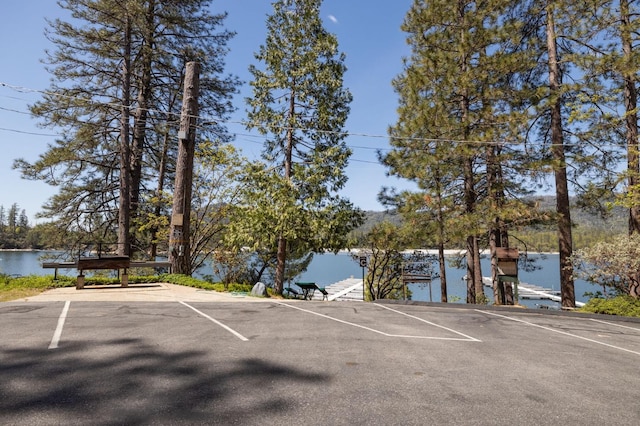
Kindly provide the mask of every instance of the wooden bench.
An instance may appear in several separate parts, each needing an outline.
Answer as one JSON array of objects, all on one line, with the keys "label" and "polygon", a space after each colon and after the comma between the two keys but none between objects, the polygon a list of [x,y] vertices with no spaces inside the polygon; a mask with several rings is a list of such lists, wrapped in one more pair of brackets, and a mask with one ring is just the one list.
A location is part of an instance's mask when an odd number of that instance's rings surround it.
[{"label": "wooden bench", "polygon": [[77,265],[77,262],[43,262],[42,267],[45,269],[54,269],[54,280],[57,280],[58,269],[76,269]]},{"label": "wooden bench", "polygon": [[[76,289],[83,289],[85,281],[83,271],[86,270],[117,270],[122,287],[128,287],[128,269],[133,268],[168,268],[171,273],[171,262],[165,261],[131,261],[128,256],[117,256],[107,255],[109,256],[88,257],[80,258],[75,262],[44,262],[42,265],[43,268],[55,269],[54,275],[54,279],[57,279],[57,275],[58,269],[78,269],[78,275]],[[120,270],[124,270],[122,276],[120,276]]]},{"label": "wooden bench", "polygon": [[290,287],[286,287],[285,289],[284,287],[284,292],[286,292],[289,297],[296,298],[296,299],[301,297],[301,293]]},{"label": "wooden bench", "polygon": [[117,270],[119,275],[121,269],[125,270],[120,278],[121,283],[121,287],[128,287],[128,273],[127,271],[130,266],[130,260],[128,256],[101,256],[97,257],[91,257],[79,258],[77,264],[78,275],[76,289],[84,289],[84,277],[83,270]]}]

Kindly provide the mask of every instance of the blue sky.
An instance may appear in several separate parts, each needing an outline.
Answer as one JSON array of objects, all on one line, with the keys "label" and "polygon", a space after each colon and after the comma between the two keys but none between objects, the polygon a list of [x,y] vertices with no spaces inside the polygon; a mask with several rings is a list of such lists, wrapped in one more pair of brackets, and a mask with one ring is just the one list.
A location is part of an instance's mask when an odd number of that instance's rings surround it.
[{"label": "blue sky", "polygon": [[[346,64],[345,85],[352,93],[351,113],[345,130],[352,134],[347,139],[347,144],[354,150],[347,172],[349,180],[342,194],[357,206],[366,210],[383,210],[376,199],[382,185],[403,188],[411,187],[409,183],[386,176],[386,169],[377,162],[376,149],[388,149],[387,128],[396,121],[397,97],[391,86],[391,80],[402,71],[402,58],[410,54],[400,26],[413,0],[324,0],[321,13],[326,29],[337,36],[340,48],[347,55]],[[38,92],[49,87],[49,77],[40,61],[51,46],[44,35],[45,18],[61,17],[61,11],[54,0],[31,0],[5,3],[0,18],[0,55],[2,62],[0,71],[0,101],[0,181],[3,189],[0,193],[0,205],[8,209],[14,202],[32,218],[46,200],[58,190],[41,182],[25,181],[12,166],[14,159],[21,157],[33,162],[56,138],[51,130],[38,127],[37,122],[28,115],[28,105],[38,100]],[[244,98],[250,95],[248,66],[255,63],[254,54],[264,42],[266,34],[265,21],[271,10],[271,0],[213,0],[213,12],[229,12],[225,28],[237,32],[236,36],[229,44],[230,51],[226,58],[227,72],[237,75],[245,83],[235,100],[236,112],[227,128],[238,135],[234,143],[249,157],[258,156],[261,150],[260,138],[249,136],[242,125],[233,123],[242,121],[246,118]]]}]

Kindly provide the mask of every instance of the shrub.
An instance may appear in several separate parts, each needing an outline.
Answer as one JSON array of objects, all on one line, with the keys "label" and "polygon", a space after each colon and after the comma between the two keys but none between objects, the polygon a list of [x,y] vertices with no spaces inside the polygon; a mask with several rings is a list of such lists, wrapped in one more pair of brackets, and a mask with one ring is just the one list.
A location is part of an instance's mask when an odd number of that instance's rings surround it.
[{"label": "shrub", "polygon": [[585,312],[603,314],[633,317],[640,317],[640,301],[628,295],[624,295],[609,299],[596,298],[590,299],[584,307],[580,308],[580,312]]}]

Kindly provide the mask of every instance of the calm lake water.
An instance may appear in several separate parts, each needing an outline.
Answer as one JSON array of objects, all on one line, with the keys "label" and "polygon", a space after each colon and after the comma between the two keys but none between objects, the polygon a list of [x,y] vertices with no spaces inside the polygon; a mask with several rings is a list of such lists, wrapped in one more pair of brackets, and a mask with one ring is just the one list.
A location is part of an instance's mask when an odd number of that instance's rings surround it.
[{"label": "calm lake water", "polygon": [[[362,278],[362,269],[357,262],[347,253],[315,255],[307,271],[296,280],[316,282],[320,286],[326,286],[347,278]],[[0,273],[12,275],[53,275],[53,270],[41,268],[41,257],[51,252],[15,251],[0,251]],[[559,276],[558,255],[550,254],[548,255],[529,255],[538,268],[532,271],[526,271],[521,267],[519,273],[520,282],[533,284],[559,291]],[[449,297],[458,297],[463,304],[466,299],[466,284],[463,278],[466,273],[466,269],[458,269],[448,265],[447,272],[447,288]],[[408,287],[414,292],[412,299],[418,301],[439,301],[440,289],[439,279],[432,282],[431,295],[428,285],[412,284]],[[594,292],[602,289],[589,283],[578,280],[575,283],[576,300],[586,302],[589,298],[583,295],[587,292]],[[482,263],[483,275],[488,276],[490,270],[488,258],[483,258]],[[537,304],[552,305],[550,301],[534,301],[522,302],[533,307]],[[206,268],[199,273],[212,275],[211,268]],[[68,275],[74,275],[76,270],[59,271]],[[486,296],[492,296],[491,288],[485,287]]]}]

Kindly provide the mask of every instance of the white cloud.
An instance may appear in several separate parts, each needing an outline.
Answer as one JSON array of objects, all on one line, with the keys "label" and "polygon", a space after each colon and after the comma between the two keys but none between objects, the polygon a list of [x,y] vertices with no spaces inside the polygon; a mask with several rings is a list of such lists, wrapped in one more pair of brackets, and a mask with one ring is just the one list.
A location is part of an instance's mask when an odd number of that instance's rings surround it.
[{"label": "white cloud", "polygon": [[328,19],[332,21],[335,24],[339,23],[338,22],[337,18],[333,15],[328,15]]}]

